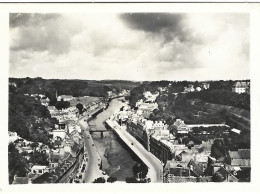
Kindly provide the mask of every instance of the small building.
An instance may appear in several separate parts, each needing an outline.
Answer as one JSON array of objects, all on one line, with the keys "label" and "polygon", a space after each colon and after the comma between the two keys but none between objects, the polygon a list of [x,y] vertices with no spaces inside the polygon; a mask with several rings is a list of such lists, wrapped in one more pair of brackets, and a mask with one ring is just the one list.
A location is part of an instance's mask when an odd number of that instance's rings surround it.
[{"label": "small building", "polygon": [[70,101],[74,99],[75,98],[71,95],[61,95],[61,98],[65,101]]},{"label": "small building", "polygon": [[183,120],[179,119],[178,119],[174,122],[173,127],[177,133],[178,134],[188,134],[190,131],[190,127],[185,124]]},{"label": "small building", "polygon": [[56,129],[58,130],[53,130],[53,139],[56,140],[58,139],[58,136],[62,141],[64,139],[66,135],[66,131],[62,129]]},{"label": "small building", "polygon": [[196,87],[196,91],[199,92],[202,90],[201,87]]},{"label": "small building", "polygon": [[232,92],[239,93],[237,94],[245,93],[249,93],[250,86],[250,82],[242,81],[238,81],[240,82],[236,82],[232,87]]},{"label": "small building", "polygon": [[202,83],[201,86],[203,89],[209,89],[210,85],[209,83]]},{"label": "small building", "polygon": [[19,137],[16,132],[14,132],[8,131],[9,139],[9,143],[12,142],[13,142],[18,139],[19,139]]},{"label": "small building", "polygon": [[250,164],[250,149],[240,149],[237,151],[229,151],[228,154],[228,159],[227,163],[231,165],[232,166],[245,166],[243,167],[248,166],[249,168]]},{"label": "small building", "polygon": [[34,174],[42,174],[46,172],[49,172],[49,168],[46,166],[38,165],[34,165],[31,169],[31,173]]}]

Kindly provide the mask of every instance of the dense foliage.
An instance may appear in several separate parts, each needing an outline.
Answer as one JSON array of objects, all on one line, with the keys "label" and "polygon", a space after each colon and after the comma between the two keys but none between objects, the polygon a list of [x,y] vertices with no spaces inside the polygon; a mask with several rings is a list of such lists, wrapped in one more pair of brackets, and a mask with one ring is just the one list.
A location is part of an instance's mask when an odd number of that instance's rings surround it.
[{"label": "dense foliage", "polygon": [[28,171],[28,164],[25,158],[22,157],[22,156],[17,149],[16,149],[14,144],[12,143],[11,142],[8,146],[8,163],[9,179],[9,183],[10,185],[13,181],[14,175],[16,175],[20,177],[25,177]]},{"label": "dense foliage", "polygon": [[203,101],[216,104],[221,104],[236,107],[244,109],[250,110],[250,94],[244,93],[240,94],[232,92],[231,90],[215,89],[208,89],[210,90],[206,90],[199,92],[189,93],[189,95],[188,95],[190,99],[195,99],[193,98],[199,99]]},{"label": "dense foliage", "polygon": [[83,96],[87,96],[106,97],[108,91],[113,91],[119,92],[123,89],[131,89],[139,85],[141,83],[136,82],[117,80],[105,80],[101,81],[87,80],[63,80],[51,79],[51,80],[39,78],[32,78],[26,77],[28,78],[20,78],[22,79],[14,78],[10,78],[9,81],[11,82],[15,82],[21,93],[26,94],[24,93],[31,94],[37,93],[40,94],[45,94],[51,100],[50,105],[56,105],[56,98],[55,100],[56,95],[73,95],[74,97]]},{"label": "dense foliage", "polygon": [[43,153],[38,151],[34,151],[31,155],[30,158],[30,162],[35,165],[43,165],[47,166],[49,165],[48,156],[46,153]]},{"label": "dense foliage", "polygon": [[15,132],[21,137],[25,139],[30,141],[41,142],[47,144],[49,143],[48,133],[47,131],[54,127],[55,123],[57,123],[57,120],[51,118],[49,111],[45,106],[41,105],[40,101],[32,97],[26,96],[18,91],[10,85],[9,94],[9,131]]},{"label": "dense foliage", "polygon": [[190,84],[194,85],[194,88],[200,86],[201,82],[196,81],[194,82],[183,81],[177,82],[161,81],[155,82],[144,82],[139,86],[131,90],[130,95],[128,98],[131,107],[134,108],[137,101],[144,98],[143,93],[145,91],[150,91],[154,93],[158,91],[158,87],[165,87],[168,89],[164,92],[160,92],[160,94],[155,101],[158,103],[158,109],[154,110],[149,119],[154,121],[161,120],[165,122],[170,126],[175,120],[175,118],[179,118],[183,120],[188,124],[194,124],[205,123],[209,124],[222,123],[229,122],[235,125],[239,125],[239,128],[246,129],[250,128],[246,122],[250,121],[243,121],[245,126],[241,126],[241,123],[237,123],[236,118],[231,117],[227,111],[225,112],[224,108],[220,110],[219,108],[215,107],[206,106],[205,103],[227,105],[233,107],[241,108],[245,110],[250,110],[250,94],[245,93],[239,94],[232,92],[232,87],[236,81],[225,81],[222,80],[218,81],[211,81],[209,89],[198,92],[182,93],[184,91],[184,87],[188,87]]}]

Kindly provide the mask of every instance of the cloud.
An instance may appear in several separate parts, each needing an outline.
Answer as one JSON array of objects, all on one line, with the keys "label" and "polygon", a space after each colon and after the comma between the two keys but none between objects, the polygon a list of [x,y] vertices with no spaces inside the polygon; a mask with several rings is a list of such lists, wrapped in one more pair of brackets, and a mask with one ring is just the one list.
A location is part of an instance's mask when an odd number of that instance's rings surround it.
[{"label": "cloud", "polygon": [[189,32],[183,26],[183,22],[186,18],[186,14],[177,13],[179,14],[167,13],[125,13],[120,15],[120,18],[124,21],[125,21],[128,26],[129,27],[136,30],[143,30],[143,31],[158,35],[163,35],[165,41],[170,41],[173,39],[178,39],[181,41],[185,41],[189,40]]},{"label": "cloud", "polygon": [[100,14],[60,14],[56,15],[40,14],[21,14],[18,21],[15,14],[10,15],[10,76],[19,77],[33,76],[31,77],[58,78],[101,79],[159,80],[164,79],[174,80],[237,79],[249,78],[249,14],[204,14],[136,13],[114,14],[110,13]]},{"label": "cloud", "polygon": [[60,54],[67,53],[70,49],[70,38],[76,33],[75,29],[71,28],[71,24],[67,23],[64,17],[60,15],[56,14],[10,14],[10,24],[11,38],[10,49],[16,51],[20,50],[37,51],[41,52],[42,51],[47,51],[51,54]]}]

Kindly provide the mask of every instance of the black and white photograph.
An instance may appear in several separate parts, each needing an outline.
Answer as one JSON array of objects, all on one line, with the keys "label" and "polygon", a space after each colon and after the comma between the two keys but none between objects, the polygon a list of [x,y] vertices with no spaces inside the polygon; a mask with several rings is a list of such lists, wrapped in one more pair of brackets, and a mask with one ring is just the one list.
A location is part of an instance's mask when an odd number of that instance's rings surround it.
[{"label": "black and white photograph", "polygon": [[[96,11],[55,11],[46,9],[31,11],[15,9],[8,13],[8,86],[8,128],[1,129],[9,136],[5,142],[8,154],[8,174],[5,178],[9,186],[15,185],[64,184],[73,186],[96,183],[123,185],[162,183],[166,185],[183,185],[173,183],[195,183],[199,185],[207,183],[226,183],[230,184],[251,183],[254,169],[251,165],[252,134],[257,128],[251,127],[253,86],[252,88],[251,44],[252,24],[250,11],[226,11],[174,11],[174,4],[172,11],[141,9],[134,10],[126,9],[111,11]],[[99,5],[106,8],[107,3]]]}]

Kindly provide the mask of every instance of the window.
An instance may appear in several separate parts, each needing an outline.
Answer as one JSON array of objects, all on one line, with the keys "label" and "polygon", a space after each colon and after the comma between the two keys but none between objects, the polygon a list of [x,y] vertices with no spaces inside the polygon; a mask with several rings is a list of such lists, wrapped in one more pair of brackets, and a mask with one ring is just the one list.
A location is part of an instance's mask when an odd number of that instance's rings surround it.
[{"label": "window", "polygon": [[42,170],[39,170],[38,173],[42,173]]}]

